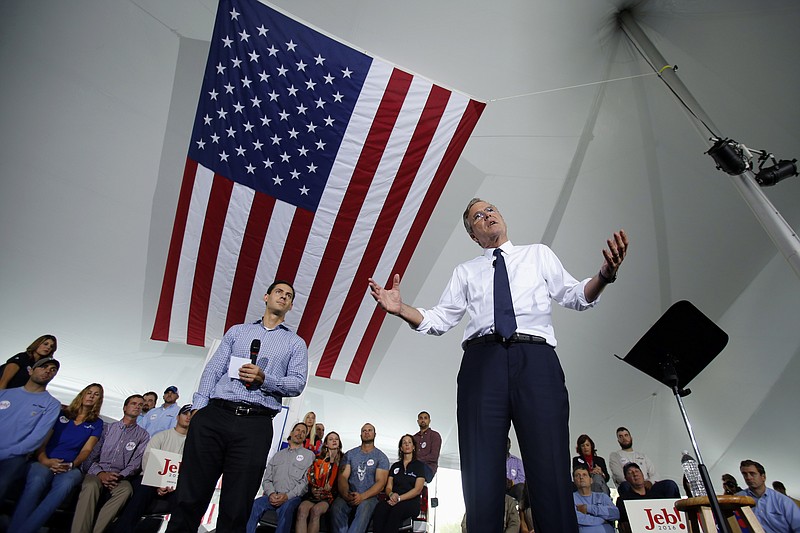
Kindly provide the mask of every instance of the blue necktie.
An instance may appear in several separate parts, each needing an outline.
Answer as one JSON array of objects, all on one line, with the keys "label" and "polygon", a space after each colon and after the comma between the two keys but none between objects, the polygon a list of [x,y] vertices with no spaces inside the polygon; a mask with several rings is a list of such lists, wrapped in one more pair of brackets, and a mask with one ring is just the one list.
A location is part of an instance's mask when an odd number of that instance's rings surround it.
[{"label": "blue necktie", "polygon": [[497,247],[494,251],[495,260],[494,267],[494,315],[495,331],[502,337],[506,339],[510,338],[515,332],[517,328],[517,324],[511,294],[507,269],[501,250]]}]

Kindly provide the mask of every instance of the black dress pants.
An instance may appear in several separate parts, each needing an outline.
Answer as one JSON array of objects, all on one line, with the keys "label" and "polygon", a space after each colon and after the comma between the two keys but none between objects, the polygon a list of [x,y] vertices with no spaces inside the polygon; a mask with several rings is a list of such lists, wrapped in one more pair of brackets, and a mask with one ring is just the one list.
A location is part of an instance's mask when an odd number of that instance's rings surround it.
[{"label": "black dress pants", "polygon": [[420,497],[402,501],[392,506],[384,501],[379,502],[374,510],[372,520],[374,533],[396,533],[407,518],[416,518],[420,512]]},{"label": "black dress pants", "polygon": [[543,480],[546,489],[531,491],[531,504],[537,533],[577,533],[578,529],[572,494],[574,489],[570,475],[569,418],[569,402],[562,369],[554,349],[548,345],[517,343],[508,345],[493,342],[467,346],[458,376],[457,415],[463,491],[466,505],[467,529],[470,533],[497,533],[503,531],[505,487],[506,440],[512,420],[516,429],[526,476]]},{"label": "black dress pants", "polygon": [[216,532],[220,533],[245,532],[253,502],[262,478],[272,437],[272,417],[268,415],[239,416],[212,403],[195,413],[192,418],[187,437],[177,487],[177,504],[170,519],[167,533],[196,533],[212,497],[219,475],[223,478]]}]

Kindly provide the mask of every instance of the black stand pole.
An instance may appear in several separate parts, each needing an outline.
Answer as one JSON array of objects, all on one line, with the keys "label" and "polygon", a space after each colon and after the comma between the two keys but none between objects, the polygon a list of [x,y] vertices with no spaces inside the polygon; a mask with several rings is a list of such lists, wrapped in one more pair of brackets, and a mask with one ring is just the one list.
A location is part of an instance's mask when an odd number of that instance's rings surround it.
[{"label": "black stand pole", "polygon": [[728,341],[728,335],[717,326],[688,301],[680,301],[670,307],[667,311],[622,360],[670,388],[676,399],[696,457],[701,478],[704,485],[718,530],[722,533],[731,533],[728,524],[724,517],[713,487],[707,468],[704,463],[689,419],[684,406],[682,398],[691,394],[691,390],[684,387],[695,377],[722,351]]},{"label": "black stand pole", "polygon": [[727,524],[716,496],[710,476],[701,456],[700,450],[694,435],[691,424],[686,413],[682,399],[683,396],[687,395],[692,391],[686,390],[680,390],[677,386],[673,386],[673,391],[681,412],[686,427],[690,438],[695,455],[697,458],[699,472],[705,488],[715,520],[721,533],[730,533]]}]

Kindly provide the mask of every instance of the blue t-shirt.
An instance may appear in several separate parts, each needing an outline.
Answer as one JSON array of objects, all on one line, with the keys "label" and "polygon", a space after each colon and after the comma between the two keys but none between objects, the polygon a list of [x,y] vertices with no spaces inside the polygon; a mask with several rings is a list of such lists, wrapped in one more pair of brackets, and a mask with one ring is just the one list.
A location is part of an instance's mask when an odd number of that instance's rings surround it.
[{"label": "blue t-shirt", "polygon": [[87,422],[77,425],[62,412],[55,424],[53,428],[53,433],[46,447],[46,453],[49,458],[55,458],[67,462],[73,462],[89,438],[93,436],[99,439],[102,435],[103,421],[99,419],[91,422]]},{"label": "blue t-shirt", "polygon": [[152,409],[145,414],[143,419],[138,424],[147,431],[151,437],[158,433],[175,427],[177,422],[177,417],[181,407],[175,403],[165,409],[164,405]]},{"label": "blue t-shirt", "polygon": [[344,468],[344,465],[349,464],[351,469],[349,479],[349,484],[350,490],[354,492],[363,493],[375,484],[375,474],[377,469],[389,470],[389,461],[386,455],[380,449],[374,448],[370,453],[364,453],[359,446],[347,452],[342,461],[340,468]]},{"label": "blue t-shirt", "polygon": [[29,392],[23,387],[0,390],[0,461],[13,457],[26,455],[35,451],[41,444],[57,419],[61,406],[60,402],[47,392]]}]

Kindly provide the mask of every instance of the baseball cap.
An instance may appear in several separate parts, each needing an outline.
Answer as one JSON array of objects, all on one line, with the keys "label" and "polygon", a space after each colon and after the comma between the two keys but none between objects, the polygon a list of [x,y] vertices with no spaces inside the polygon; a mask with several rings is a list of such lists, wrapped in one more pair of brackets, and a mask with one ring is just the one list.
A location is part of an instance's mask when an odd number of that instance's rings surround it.
[{"label": "baseball cap", "polygon": [[179,415],[187,413],[192,411],[192,404],[186,404],[181,407],[179,411]]},{"label": "baseball cap", "polygon": [[175,386],[170,386],[165,389],[164,393],[171,392],[172,392],[176,394],[180,394],[178,392],[178,388]]},{"label": "baseball cap", "polygon": [[51,363],[55,365],[57,369],[60,369],[60,363],[56,360],[53,358],[47,357],[39,360],[32,366],[32,369],[35,369]]}]

